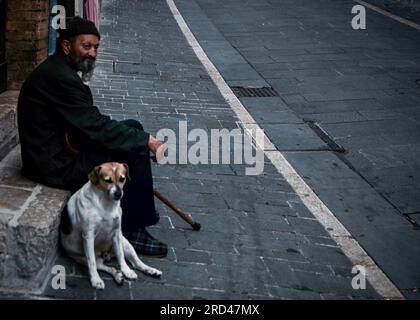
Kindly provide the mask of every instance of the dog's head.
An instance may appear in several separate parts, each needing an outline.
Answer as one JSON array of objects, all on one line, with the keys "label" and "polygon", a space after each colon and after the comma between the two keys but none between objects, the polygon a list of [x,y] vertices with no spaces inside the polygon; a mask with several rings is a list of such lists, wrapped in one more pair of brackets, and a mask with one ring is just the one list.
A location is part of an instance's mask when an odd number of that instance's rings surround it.
[{"label": "dog's head", "polygon": [[107,193],[110,198],[114,200],[120,200],[123,195],[123,187],[126,182],[129,178],[129,170],[127,164],[121,163],[110,162],[108,163],[104,163],[96,167],[91,171],[89,175],[89,179],[93,185]]}]

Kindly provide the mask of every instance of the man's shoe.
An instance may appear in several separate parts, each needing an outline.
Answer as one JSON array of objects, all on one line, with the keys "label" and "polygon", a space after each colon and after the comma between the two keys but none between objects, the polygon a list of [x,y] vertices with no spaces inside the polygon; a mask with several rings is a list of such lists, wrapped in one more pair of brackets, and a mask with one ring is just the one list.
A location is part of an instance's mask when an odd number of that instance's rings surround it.
[{"label": "man's shoe", "polygon": [[136,231],[128,232],[123,232],[123,234],[132,245],[137,252],[142,255],[156,257],[163,257],[167,256],[168,246],[164,243],[163,243],[151,236],[145,228],[140,228]]}]

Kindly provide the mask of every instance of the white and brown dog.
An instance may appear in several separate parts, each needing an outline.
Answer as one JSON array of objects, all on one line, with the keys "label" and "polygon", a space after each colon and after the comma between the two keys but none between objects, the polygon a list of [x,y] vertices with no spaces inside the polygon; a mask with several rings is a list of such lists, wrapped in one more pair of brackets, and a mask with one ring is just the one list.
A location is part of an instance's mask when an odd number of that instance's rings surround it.
[{"label": "white and brown dog", "polygon": [[[105,163],[94,168],[89,175],[89,181],[69,199],[67,206],[68,218],[68,227],[61,230],[61,242],[68,255],[78,262],[88,266],[91,285],[97,289],[104,289],[104,282],[98,274],[98,270],[110,273],[114,278],[116,282],[121,284],[123,280],[122,274],[129,279],[136,279],[137,275],[126,263],[125,258],[130,262],[132,266],[146,274],[159,277],[162,272],[143,263],[138,257],[133,247],[122,234],[121,227],[122,210],[120,206],[120,200],[123,195],[123,187],[129,176],[128,165],[119,163]],[[104,264],[104,258],[114,252],[122,272]]]}]

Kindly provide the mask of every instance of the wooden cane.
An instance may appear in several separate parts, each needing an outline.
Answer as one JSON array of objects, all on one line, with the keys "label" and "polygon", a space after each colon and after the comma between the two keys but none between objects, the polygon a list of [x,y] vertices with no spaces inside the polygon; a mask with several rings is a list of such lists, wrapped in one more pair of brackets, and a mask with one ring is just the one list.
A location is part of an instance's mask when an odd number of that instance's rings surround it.
[{"label": "wooden cane", "polygon": [[185,213],[173,204],[171,200],[158,191],[159,190],[154,189],[154,195],[166,205],[170,208],[176,213],[185,221],[192,226],[192,227],[195,231],[199,231],[201,227],[200,223],[197,222],[192,219],[191,216]]}]

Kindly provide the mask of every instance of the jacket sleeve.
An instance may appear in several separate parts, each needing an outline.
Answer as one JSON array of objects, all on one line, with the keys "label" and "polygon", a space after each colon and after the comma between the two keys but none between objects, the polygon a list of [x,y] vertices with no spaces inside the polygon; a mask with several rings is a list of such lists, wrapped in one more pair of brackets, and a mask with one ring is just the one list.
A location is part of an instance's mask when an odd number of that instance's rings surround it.
[{"label": "jacket sleeve", "polygon": [[80,79],[75,79],[71,77],[62,77],[53,85],[56,89],[52,91],[50,95],[52,104],[57,112],[68,122],[92,140],[109,149],[119,151],[127,151],[141,153],[148,151],[149,133],[125,125],[117,121],[113,120],[108,116],[101,114],[98,108],[92,105],[89,94]]}]

